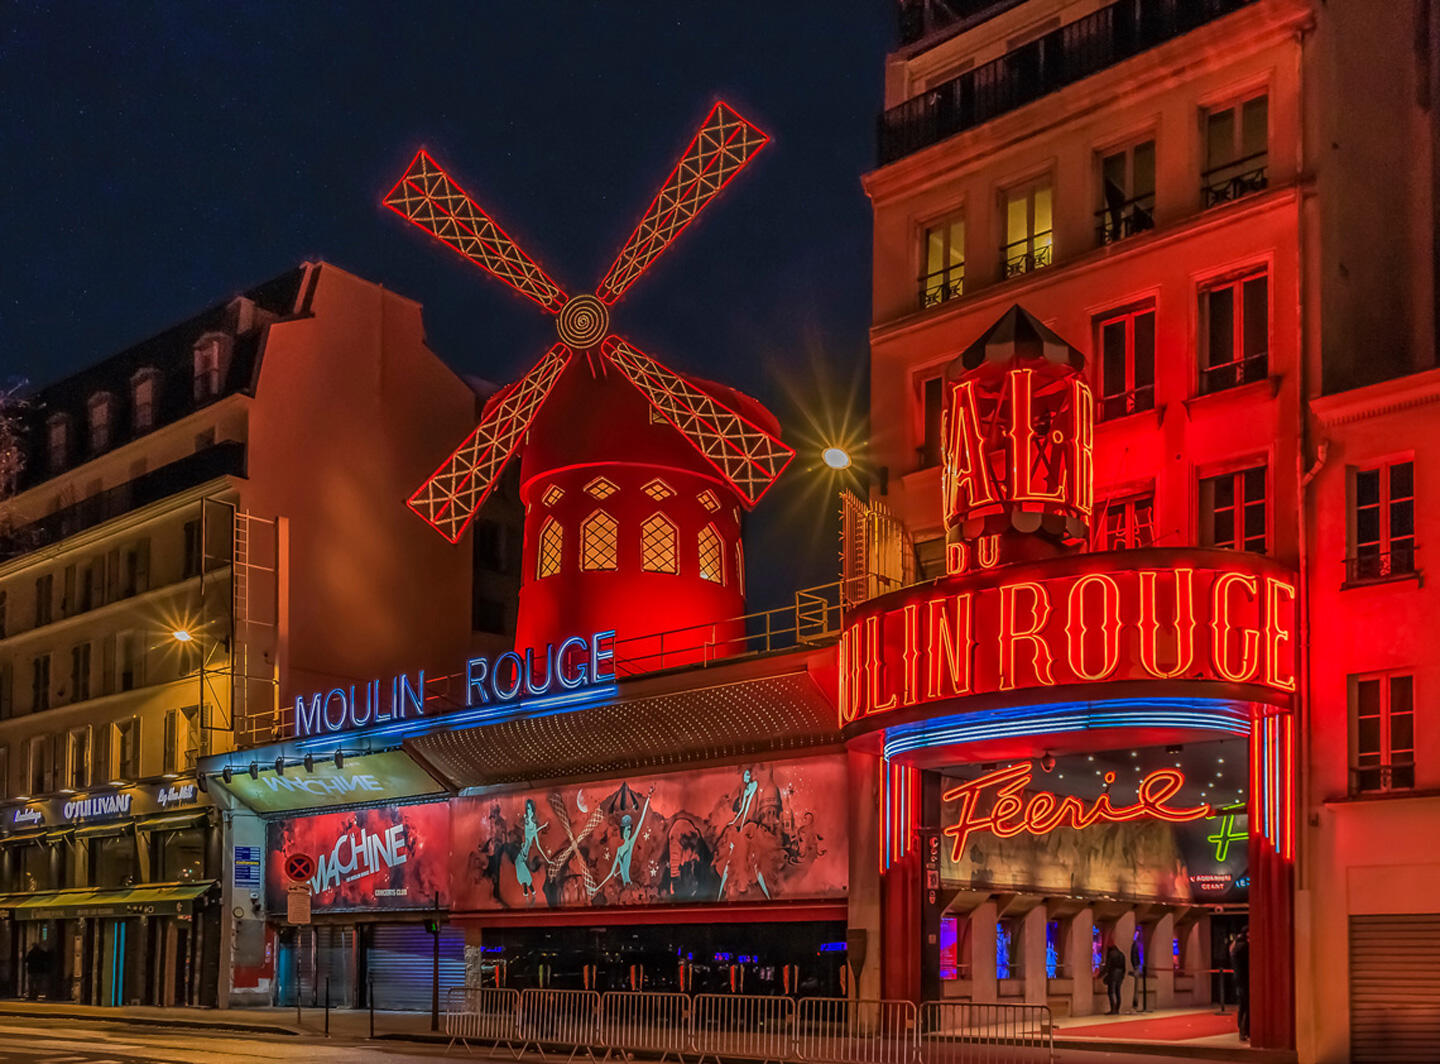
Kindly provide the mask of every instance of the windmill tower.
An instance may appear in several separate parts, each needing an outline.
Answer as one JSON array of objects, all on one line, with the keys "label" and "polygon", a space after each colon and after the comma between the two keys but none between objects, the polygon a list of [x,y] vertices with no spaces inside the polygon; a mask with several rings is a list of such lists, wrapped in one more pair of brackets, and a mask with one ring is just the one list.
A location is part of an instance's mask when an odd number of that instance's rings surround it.
[{"label": "windmill tower", "polygon": [[[703,655],[702,645],[738,634],[713,627],[744,612],[744,565],[739,516],[757,502],[794,455],[779,437],[779,423],[760,403],[722,384],[676,373],[610,330],[609,310],[766,143],[766,136],[722,102],[710,111],[593,294],[568,295],[422,150],[383,202],[554,316],[559,339],[527,374],[491,398],[476,428],[407,501],[412,509],[452,542],[457,542],[510,459],[523,443],[520,492],[525,511],[523,573],[516,638],[517,650],[561,643],[566,637],[613,629],[621,640],[690,628],[690,636],[668,636],[664,658],[640,662],[642,668],[677,665]],[[646,653],[648,648],[631,642],[626,656]]]}]

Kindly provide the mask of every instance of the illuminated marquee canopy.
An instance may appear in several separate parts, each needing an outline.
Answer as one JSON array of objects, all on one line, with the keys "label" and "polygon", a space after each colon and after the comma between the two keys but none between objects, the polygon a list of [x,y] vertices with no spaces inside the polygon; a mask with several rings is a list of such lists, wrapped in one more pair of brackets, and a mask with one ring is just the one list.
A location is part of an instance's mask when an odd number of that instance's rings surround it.
[{"label": "illuminated marquee canopy", "polygon": [[972,696],[1013,692],[1019,700],[1057,697],[1057,689],[1126,681],[1224,684],[1235,696],[1287,706],[1295,686],[1295,584],[1281,567],[1258,556],[1207,550],[1149,549],[1077,556],[941,579],[875,599],[852,614],[840,640],[840,725],[856,731],[889,723],[889,716],[919,705]]}]

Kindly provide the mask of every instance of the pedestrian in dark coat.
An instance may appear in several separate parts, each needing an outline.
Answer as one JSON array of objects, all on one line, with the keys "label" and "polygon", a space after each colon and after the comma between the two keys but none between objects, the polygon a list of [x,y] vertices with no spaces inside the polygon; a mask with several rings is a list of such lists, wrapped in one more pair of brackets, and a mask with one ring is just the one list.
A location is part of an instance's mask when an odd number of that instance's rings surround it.
[{"label": "pedestrian in dark coat", "polygon": [[1241,1040],[1249,1041],[1250,1029],[1250,975],[1248,929],[1242,928],[1232,941],[1230,949],[1230,958],[1237,998],[1237,1026]]},{"label": "pedestrian in dark coat", "polygon": [[1126,972],[1126,961],[1123,953],[1112,943],[1107,949],[1102,975],[1106,987],[1109,1004],[1108,1015],[1119,1014],[1121,1006],[1121,991]]}]

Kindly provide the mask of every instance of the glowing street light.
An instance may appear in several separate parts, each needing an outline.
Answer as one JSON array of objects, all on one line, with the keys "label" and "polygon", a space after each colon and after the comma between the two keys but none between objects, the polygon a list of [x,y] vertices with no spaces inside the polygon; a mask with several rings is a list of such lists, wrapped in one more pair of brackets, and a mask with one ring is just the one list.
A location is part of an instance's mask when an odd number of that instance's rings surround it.
[{"label": "glowing street light", "polygon": [[824,449],[821,456],[825,465],[834,470],[843,470],[850,467],[852,463],[849,453],[841,447],[832,446]]},{"label": "glowing street light", "polygon": [[193,639],[193,635],[188,629],[182,628],[174,630],[171,634],[173,639],[178,642],[183,643],[190,643]]}]

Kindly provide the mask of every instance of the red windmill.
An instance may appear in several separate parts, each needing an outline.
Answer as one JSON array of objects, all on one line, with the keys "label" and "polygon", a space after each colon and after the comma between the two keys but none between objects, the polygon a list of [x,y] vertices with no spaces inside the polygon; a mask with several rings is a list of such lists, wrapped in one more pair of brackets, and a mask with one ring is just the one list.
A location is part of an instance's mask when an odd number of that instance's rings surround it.
[{"label": "red windmill", "polygon": [[723,385],[676,373],[609,330],[609,309],[768,141],[764,134],[724,103],[715,104],[593,293],[569,296],[422,149],[383,203],[555,316],[559,339],[527,374],[491,398],[477,427],[408,500],[408,505],[451,542],[457,542],[522,441],[521,497],[526,509],[524,565],[516,646],[537,648],[576,633],[613,629],[622,637],[709,623],[743,614],[743,567],[738,507],[752,508],[795,454],[779,438],[779,424],[761,404]]}]

